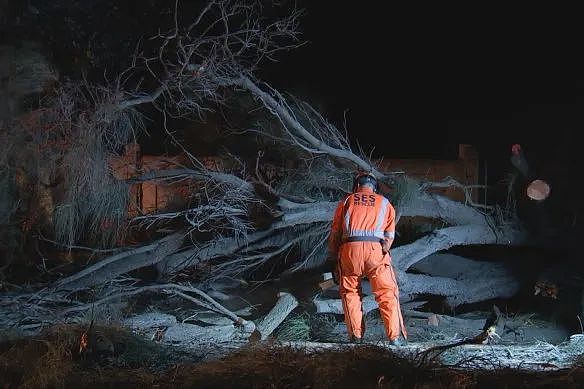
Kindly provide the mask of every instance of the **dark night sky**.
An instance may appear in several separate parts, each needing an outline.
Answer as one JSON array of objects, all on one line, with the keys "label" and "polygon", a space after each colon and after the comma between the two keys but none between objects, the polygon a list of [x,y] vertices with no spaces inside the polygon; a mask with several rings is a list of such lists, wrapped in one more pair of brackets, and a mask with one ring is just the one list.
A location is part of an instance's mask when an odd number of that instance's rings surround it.
[{"label": "dark night sky", "polygon": [[570,20],[575,10],[543,9],[478,8],[473,9],[433,7],[415,3],[410,9],[369,6],[362,2],[316,1],[305,0],[298,3],[307,10],[302,25],[307,45],[284,56],[279,63],[267,67],[266,76],[277,86],[291,90],[322,107],[335,124],[342,125],[343,113],[346,109],[349,132],[368,148],[374,145],[381,155],[411,157],[444,157],[452,155],[458,143],[473,143],[486,158],[493,159],[492,165],[508,166],[508,151],[512,143],[521,143],[538,164],[551,160],[572,165],[577,153],[575,138],[584,123],[584,63],[581,59],[584,31],[580,22]]},{"label": "dark night sky", "polygon": [[[477,147],[490,166],[501,172],[508,167],[508,156],[511,143],[521,143],[537,164],[546,164],[550,161],[569,167],[575,166],[580,152],[576,136],[584,125],[584,85],[582,51],[584,40],[584,28],[575,9],[552,7],[546,3],[544,8],[497,6],[482,4],[465,5],[436,3],[386,4],[382,2],[323,0],[278,0],[288,5],[294,1],[306,11],[300,22],[304,46],[279,56],[279,63],[265,64],[260,76],[278,88],[292,92],[316,106],[337,126],[342,127],[345,110],[349,134],[368,150],[375,146],[376,154],[391,157],[454,157],[457,143],[471,143]],[[158,0],[117,2],[113,0],[92,0],[60,1],[26,0],[39,11],[31,15],[30,6],[0,0],[0,4],[10,4],[18,12],[29,15],[19,27],[24,34],[42,40],[52,35],[56,47],[66,46],[79,33],[75,28],[85,31],[87,40],[95,30],[96,41],[108,42],[105,51],[133,50],[140,35],[150,36],[159,28],[166,29],[171,21],[173,2]],[[201,4],[200,0],[180,0],[185,10],[189,4]],[[0,29],[0,42],[12,29]],[[71,54],[66,50],[59,58],[71,58]],[[67,11],[73,3],[75,11]]]}]

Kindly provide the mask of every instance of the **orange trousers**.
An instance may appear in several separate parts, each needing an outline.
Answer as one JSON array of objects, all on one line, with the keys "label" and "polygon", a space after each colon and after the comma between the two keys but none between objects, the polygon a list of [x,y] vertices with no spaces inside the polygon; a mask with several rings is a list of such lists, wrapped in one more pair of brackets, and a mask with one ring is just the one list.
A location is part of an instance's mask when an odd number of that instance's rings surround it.
[{"label": "orange trousers", "polygon": [[387,337],[391,340],[398,338],[401,333],[407,339],[407,334],[404,326],[399,303],[399,292],[397,282],[390,261],[389,254],[383,255],[380,244],[376,242],[350,242],[341,245],[339,253],[339,290],[343,306],[346,326],[349,334],[359,338],[364,337],[364,318],[362,306],[361,280],[365,275],[370,283],[384,323]]}]

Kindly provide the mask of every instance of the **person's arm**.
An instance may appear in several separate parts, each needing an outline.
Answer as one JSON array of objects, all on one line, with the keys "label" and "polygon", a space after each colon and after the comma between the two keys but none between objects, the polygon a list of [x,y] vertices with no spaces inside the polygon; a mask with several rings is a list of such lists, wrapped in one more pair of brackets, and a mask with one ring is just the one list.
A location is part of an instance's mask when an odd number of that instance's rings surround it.
[{"label": "person's arm", "polygon": [[388,208],[386,212],[386,218],[384,230],[384,237],[382,241],[382,248],[383,254],[387,254],[389,252],[394,240],[395,236],[395,210],[391,203],[388,203]]}]

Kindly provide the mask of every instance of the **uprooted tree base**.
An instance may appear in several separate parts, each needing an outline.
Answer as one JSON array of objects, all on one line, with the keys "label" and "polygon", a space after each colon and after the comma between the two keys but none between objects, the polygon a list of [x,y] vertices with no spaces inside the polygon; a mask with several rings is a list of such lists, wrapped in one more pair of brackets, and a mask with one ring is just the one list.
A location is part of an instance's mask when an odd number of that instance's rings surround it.
[{"label": "uprooted tree base", "polygon": [[398,355],[389,350],[372,345],[343,348],[333,347],[329,349],[294,347],[273,343],[246,347],[221,358],[208,361],[193,362],[193,355],[179,354],[177,350],[161,347],[120,329],[98,327],[100,331],[111,339],[115,346],[114,351],[102,350],[91,350],[79,355],[79,341],[84,328],[72,326],[55,328],[37,337],[0,342],[0,376],[7,387],[52,387],[56,386],[75,387],[121,385],[169,387],[222,387],[253,388],[276,387],[300,388],[377,387],[408,387],[421,386],[430,388],[521,387],[579,387],[584,379],[584,368],[578,361],[573,368],[553,371],[527,371],[519,369],[504,369],[492,363],[489,370],[473,369],[471,360],[458,366],[442,366],[434,362],[422,361],[417,354]]}]

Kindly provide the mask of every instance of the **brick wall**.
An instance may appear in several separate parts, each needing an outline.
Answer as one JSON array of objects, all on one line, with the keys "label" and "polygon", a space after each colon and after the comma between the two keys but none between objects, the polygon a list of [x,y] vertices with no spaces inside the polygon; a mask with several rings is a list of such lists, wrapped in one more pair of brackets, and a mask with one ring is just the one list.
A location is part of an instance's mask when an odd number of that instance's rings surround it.
[{"label": "brick wall", "polygon": [[[195,184],[192,180],[185,179],[177,182],[148,181],[131,185],[130,190],[130,201],[128,212],[130,217],[158,212],[173,210],[178,210],[187,205]],[[114,176],[122,181],[151,172],[180,168],[188,165],[188,159],[184,154],[170,157],[164,156],[141,155],[140,146],[136,144],[127,144],[123,155],[114,157],[109,160],[109,164]],[[199,159],[207,169],[221,172],[224,168],[222,159],[212,156],[207,157],[200,157]]]},{"label": "brick wall", "polygon": [[[469,185],[475,185],[479,184],[479,163],[478,154],[472,146],[463,144],[459,146],[459,155],[457,160],[411,159],[385,159],[379,162],[380,169],[386,171],[403,171],[409,176],[422,180],[436,182],[440,181],[447,177],[451,177],[464,184]],[[464,201],[464,195],[461,189],[453,188],[445,188],[443,189],[436,189],[436,191],[454,200],[460,201]],[[473,200],[477,202],[478,196],[478,192],[475,188],[473,192]]]},{"label": "brick wall", "polygon": [[[459,145],[459,156],[457,160],[407,159],[385,159],[379,163],[380,169],[388,171],[402,171],[410,176],[427,181],[440,181],[449,176],[464,184],[470,185],[478,184],[479,175],[478,168],[478,156],[475,150],[469,145]],[[130,194],[131,202],[129,206],[129,217],[174,209],[180,209],[188,200],[194,184],[188,180],[175,183],[166,183],[158,181],[145,182],[132,185]],[[128,144],[122,156],[111,158],[110,163],[114,176],[120,179],[128,179],[149,172],[177,168],[186,165],[188,159],[182,155],[170,157],[160,156],[141,155],[139,144]],[[224,171],[224,163],[219,157],[210,156],[198,158],[208,169],[216,171]],[[464,193],[458,188],[445,188],[435,190],[454,200],[464,201]],[[478,193],[473,193],[474,200],[478,199]],[[269,171],[264,172],[269,182]]]}]

